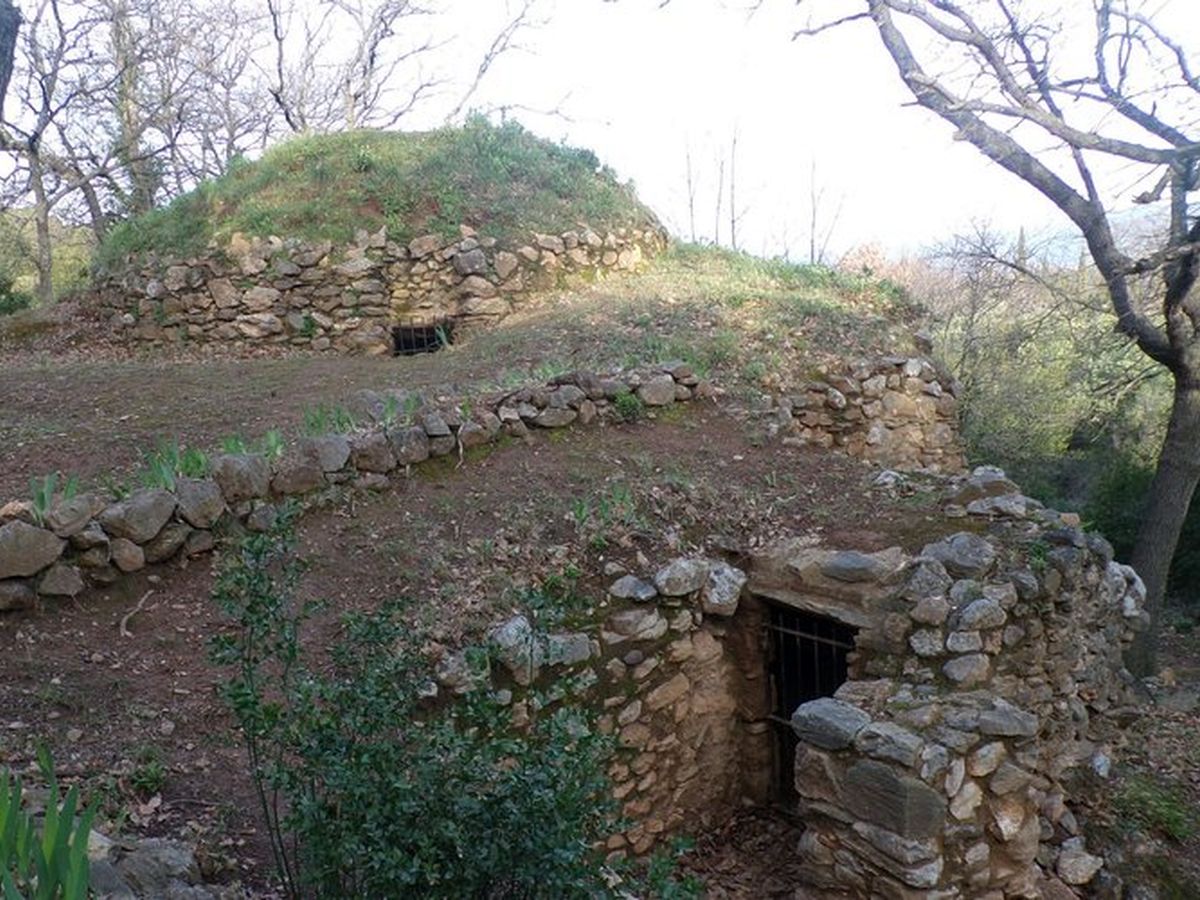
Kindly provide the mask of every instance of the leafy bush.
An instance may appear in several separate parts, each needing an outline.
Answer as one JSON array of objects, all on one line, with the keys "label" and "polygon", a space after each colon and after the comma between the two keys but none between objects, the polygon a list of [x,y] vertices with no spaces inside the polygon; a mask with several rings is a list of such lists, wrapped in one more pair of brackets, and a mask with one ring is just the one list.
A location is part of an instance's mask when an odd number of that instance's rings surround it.
[{"label": "leafy bush", "polygon": [[0,887],[6,900],[83,900],[88,896],[89,878],[88,842],[93,814],[81,811],[78,787],[72,787],[63,799],[54,775],[53,763],[48,753],[43,749],[39,754],[39,766],[48,784],[45,814],[40,826],[30,812],[22,807],[22,783],[7,772],[0,774]]},{"label": "leafy bush", "polygon": [[6,272],[0,272],[0,316],[9,315],[30,307],[33,299],[30,294],[16,289],[13,277]]},{"label": "leafy bush", "polygon": [[614,397],[613,403],[615,412],[620,420],[626,422],[636,421],[642,417],[645,411],[644,402],[634,393],[627,391],[622,391]]},{"label": "leafy bush", "polygon": [[[1119,453],[1110,455],[1106,466],[1092,490],[1085,511],[1087,518],[1113,545],[1119,558],[1128,559],[1138,536],[1154,471],[1152,464],[1132,455]],[[1170,569],[1168,589],[1173,592],[1195,591],[1200,584],[1200,507],[1194,503],[1185,523]]]},{"label": "leafy bush", "polygon": [[[293,594],[301,567],[292,554],[291,510],[285,510],[273,532],[247,536],[236,552],[225,561],[213,595],[235,627],[212,643],[214,660],[233,669],[223,693],[239,720],[284,889],[288,896],[393,897],[611,897],[596,847],[615,826],[604,765],[612,746],[582,711],[533,695],[526,699],[531,719],[527,729],[513,729],[511,712],[486,691],[478,688],[439,711],[421,705],[430,666],[417,649],[422,639],[398,603],[374,613],[348,615],[326,665],[308,664],[299,640],[301,626],[314,610],[297,606]],[[475,654],[474,665],[486,665],[486,654]]]}]

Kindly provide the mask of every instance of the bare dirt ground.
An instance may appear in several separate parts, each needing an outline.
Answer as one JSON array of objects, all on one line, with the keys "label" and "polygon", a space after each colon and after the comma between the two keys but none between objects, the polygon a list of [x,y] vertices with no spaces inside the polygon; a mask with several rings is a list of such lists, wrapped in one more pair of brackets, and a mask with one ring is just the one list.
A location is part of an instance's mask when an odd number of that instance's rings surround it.
[{"label": "bare dirt ground", "polygon": [[733,392],[747,394],[785,379],[806,380],[822,359],[906,346],[891,332],[905,328],[888,320],[886,304],[872,290],[780,284],[760,274],[739,273],[708,257],[671,257],[640,275],[539,297],[493,328],[476,331],[445,352],[406,358],[262,354],[184,345],[159,349],[117,343],[107,325],[67,308],[31,323],[0,318],[0,501],[28,496],[30,479],[56,472],[91,484],[110,474],[136,482],[141,456],[166,439],[212,452],[224,438],[237,435],[252,443],[270,428],[298,434],[306,411],[340,405],[355,413],[354,394],[361,389],[417,391],[437,396],[468,396],[531,382],[577,368],[599,368],[683,358]]}]

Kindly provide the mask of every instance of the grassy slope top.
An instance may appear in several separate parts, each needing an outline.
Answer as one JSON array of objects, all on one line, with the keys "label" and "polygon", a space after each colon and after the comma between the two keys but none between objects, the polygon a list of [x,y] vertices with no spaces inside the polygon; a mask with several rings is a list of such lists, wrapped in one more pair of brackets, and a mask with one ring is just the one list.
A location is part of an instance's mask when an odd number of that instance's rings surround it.
[{"label": "grassy slope top", "polygon": [[600,167],[594,153],[541,140],[515,124],[494,126],[476,119],[463,126],[418,133],[362,131],[300,137],[271,148],[257,161],[236,163],[224,176],[204,184],[166,207],[115,227],[96,255],[101,269],[129,253],[153,252],[177,257],[200,254],[213,241],[220,245],[234,233],[349,242],[358,228],[373,231],[386,224],[391,237],[402,241],[430,231],[452,235],[463,222],[499,239],[526,240],[530,230],[561,232],[585,222],[598,229],[655,222],[653,214],[638,202],[631,187],[618,182],[611,171]]}]

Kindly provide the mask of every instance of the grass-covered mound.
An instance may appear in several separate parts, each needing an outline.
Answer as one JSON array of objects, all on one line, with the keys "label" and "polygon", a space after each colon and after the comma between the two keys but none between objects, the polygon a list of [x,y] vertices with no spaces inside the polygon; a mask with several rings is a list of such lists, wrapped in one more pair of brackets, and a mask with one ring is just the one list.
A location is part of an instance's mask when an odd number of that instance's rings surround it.
[{"label": "grass-covered mound", "polygon": [[464,126],[417,133],[365,131],[298,137],[269,149],[260,160],[236,162],[224,176],[203,184],[166,207],[116,226],[97,252],[96,263],[103,269],[130,253],[155,253],[178,257],[201,254],[214,240],[218,246],[236,232],[263,237],[270,235],[345,243],[360,229],[375,230],[385,224],[392,239],[404,240],[426,233],[456,234],[462,222],[498,239],[527,240],[529,231],[561,232],[585,222],[597,229],[653,223],[654,215],[638,202],[631,186],[623,184],[588,151],[541,140],[515,123],[495,127],[483,119],[473,119]]}]

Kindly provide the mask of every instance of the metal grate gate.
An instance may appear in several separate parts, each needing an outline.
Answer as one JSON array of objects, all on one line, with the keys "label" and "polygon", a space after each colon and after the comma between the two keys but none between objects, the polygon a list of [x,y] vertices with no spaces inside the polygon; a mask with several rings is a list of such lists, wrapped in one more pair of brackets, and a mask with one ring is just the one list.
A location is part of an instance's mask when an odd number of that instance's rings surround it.
[{"label": "metal grate gate", "polygon": [[793,772],[797,739],[790,725],[790,716],[799,705],[813,699],[832,695],[848,676],[848,655],[854,648],[855,629],[833,619],[774,604],[767,604],[768,613],[765,624],[772,705],[772,720],[776,726],[775,769],[777,795],[785,801],[795,797]]},{"label": "metal grate gate", "polygon": [[452,342],[453,320],[447,317],[421,317],[413,316],[399,319],[392,329],[394,349],[394,355],[411,355],[435,352]]}]

